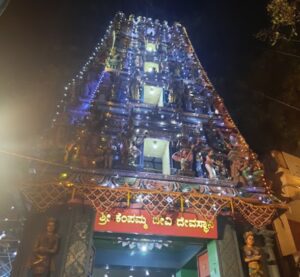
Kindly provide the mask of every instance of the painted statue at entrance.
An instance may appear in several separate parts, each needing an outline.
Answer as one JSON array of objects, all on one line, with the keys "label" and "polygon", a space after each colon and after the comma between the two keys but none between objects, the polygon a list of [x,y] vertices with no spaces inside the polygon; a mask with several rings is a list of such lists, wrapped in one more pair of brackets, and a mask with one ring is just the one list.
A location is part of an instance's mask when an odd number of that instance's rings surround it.
[{"label": "painted statue at entrance", "polygon": [[254,246],[254,236],[253,232],[249,231],[244,234],[245,245],[243,249],[244,251],[244,261],[248,264],[249,274],[250,277],[260,277],[264,276],[263,273],[262,269],[261,262],[262,257],[260,248],[256,246]]},{"label": "painted statue at entrance", "polygon": [[33,257],[31,261],[31,266],[32,272],[34,277],[46,277],[51,276],[50,274],[55,270],[55,266],[53,258],[56,253],[58,252],[59,238],[56,231],[57,224],[55,218],[49,218],[46,226],[46,230],[41,233],[36,242],[34,246],[33,253]]}]

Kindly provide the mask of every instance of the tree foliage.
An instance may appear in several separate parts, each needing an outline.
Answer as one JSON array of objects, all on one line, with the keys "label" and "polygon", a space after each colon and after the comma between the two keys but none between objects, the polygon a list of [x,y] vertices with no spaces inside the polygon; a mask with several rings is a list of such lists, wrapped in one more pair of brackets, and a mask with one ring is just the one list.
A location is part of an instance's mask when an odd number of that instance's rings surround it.
[{"label": "tree foliage", "polygon": [[[254,59],[249,67],[247,66],[248,71],[239,75],[239,79],[232,81],[233,77],[227,78],[228,81],[218,82],[218,89],[226,94],[224,95],[225,101],[233,118],[246,140],[255,151],[262,154],[274,149],[286,151],[295,154],[300,154],[300,111],[292,107],[298,107],[300,110],[300,66],[299,59],[283,55],[269,49],[263,51]],[[292,45],[284,45],[285,51],[292,51]]]},{"label": "tree foliage", "polygon": [[299,5],[299,0],[290,1],[286,0],[271,0],[267,6],[266,9],[270,19],[270,25],[269,27],[258,32],[256,36],[263,41],[267,41],[273,46],[279,42],[277,41],[284,40],[290,40],[298,36],[297,29],[297,25],[300,20]]}]

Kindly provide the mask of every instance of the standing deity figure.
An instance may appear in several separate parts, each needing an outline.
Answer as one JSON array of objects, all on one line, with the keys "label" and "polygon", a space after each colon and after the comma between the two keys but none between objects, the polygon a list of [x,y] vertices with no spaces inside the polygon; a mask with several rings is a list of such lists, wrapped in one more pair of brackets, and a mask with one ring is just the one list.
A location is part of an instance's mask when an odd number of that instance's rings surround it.
[{"label": "standing deity figure", "polygon": [[113,158],[113,146],[112,141],[109,140],[106,145],[105,149],[104,150],[104,168],[106,168],[111,169],[112,168]]},{"label": "standing deity figure", "polygon": [[33,253],[33,257],[31,261],[31,267],[34,277],[48,277],[53,275],[51,274],[55,271],[54,256],[58,251],[59,237],[56,232],[56,220],[53,218],[49,218],[47,222],[46,229],[45,231],[41,233],[36,242],[34,246]]},{"label": "standing deity figure", "polygon": [[244,253],[244,260],[248,265],[249,273],[249,277],[263,277],[264,275],[262,270],[261,261],[262,257],[261,252],[259,247],[254,246],[254,236],[253,232],[249,231],[244,234],[245,245],[243,249]]},{"label": "standing deity figure", "polygon": [[129,145],[128,140],[125,133],[123,131],[121,134],[119,145],[121,161],[122,166],[123,165],[128,165],[129,149]]},{"label": "standing deity figure", "polygon": [[233,146],[235,147],[232,147],[227,156],[229,161],[231,162],[230,167],[230,173],[232,181],[236,184],[246,185],[246,180],[244,176],[243,175],[243,171],[247,168],[248,164],[248,162],[247,155],[243,154],[238,146]]},{"label": "standing deity figure", "polygon": [[176,102],[176,96],[172,88],[169,89],[168,99],[168,103],[172,104]]},{"label": "standing deity figure", "polygon": [[205,167],[208,173],[208,175],[209,179],[213,179],[217,178],[217,175],[215,170],[214,167],[213,150],[210,150],[207,155],[205,161]]},{"label": "standing deity figure", "polygon": [[194,160],[196,173],[197,177],[204,177],[204,175],[205,175],[202,167],[204,164],[204,162],[201,151],[203,149],[203,145],[202,141],[200,137],[199,137],[195,140],[197,141],[193,144],[192,144],[191,148],[193,152],[193,158]]},{"label": "standing deity figure", "polygon": [[136,141],[130,141],[129,148],[129,164],[132,166],[136,167],[138,165],[137,163],[137,159],[141,154],[141,150],[135,145],[138,144]]},{"label": "standing deity figure", "polygon": [[192,151],[189,149],[182,149],[181,152],[181,160],[180,158],[181,170],[184,171],[189,170],[190,168],[191,162],[193,157],[192,155]]},{"label": "standing deity figure", "polygon": [[65,163],[69,163],[73,161],[77,160],[77,159],[79,155],[80,148],[77,144],[76,142],[70,142],[72,143],[68,143],[65,147],[64,160]]},{"label": "standing deity figure", "polygon": [[181,150],[177,152],[172,155],[172,159],[176,161],[180,162],[181,171],[186,171],[190,170],[191,163],[193,159],[193,154],[191,149],[186,148],[182,148]]},{"label": "standing deity figure", "polygon": [[130,89],[131,93],[131,97],[135,100],[140,100],[141,97],[140,92],[140,77],[138,76],[135,77],[137,78],[134,78],[131,84]]},{"label": "standing deity figure", "polygon": [[201,152],[200,151],[196,153],[195,160],[196,166],[195,170],[196,168],[197,177],[204,177],[205,175],[202,167],[203,163],[203,160]]}]

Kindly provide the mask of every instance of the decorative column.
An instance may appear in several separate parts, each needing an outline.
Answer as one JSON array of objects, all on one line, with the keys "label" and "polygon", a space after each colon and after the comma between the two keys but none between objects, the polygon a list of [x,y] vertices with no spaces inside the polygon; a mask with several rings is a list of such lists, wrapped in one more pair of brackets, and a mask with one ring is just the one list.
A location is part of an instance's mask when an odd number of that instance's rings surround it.
[{"label": "decorative column", "polygon": [[264,239],[265,245],[263,248],[268,257],[267,261],[266,259],[268,272],[270,277],[280,277],[280,275],[274,251],[274,241],[273,237],[276,232],[271,230],[263,229],[257,232],[258,235],[262,235]]},{"label": "decorative column", "polygon": [[198,277],[197,271],[196,270],[186,269],[181,269],[176,273],[176,277]]},{"label": "decorative column", "polygon": [[[22,241],[15,261],[13,266],[12,277],[26,277],[31,276],[46,277],[74,277],[89,276],[92,264],[92,248],[93,226],[95,212],[91,207],[81,204],[74,204],[70,205],[62,205],[53,207],[42,213],[31,213],[25,225]],[[48,234],[49,228],[47,224],[50,218],[56,222],[55,235],[52,236]],[[48,236],[58,238],[58,245],[57,249],[53,248]],[[37,272],[43,272],[40,274]]]},{"label": "decorative column", "polygon": [[219,224],[221,228],[218,229],[222,230],[219,240],[213,240],[209,242],[207,247],[208,251],[209,259],[210,277],[226,277],[230,276],[239,277],[244,277],[244,274],[242,268],[241,260],[237,238],[235,230],[233,226],[224,220]]}]

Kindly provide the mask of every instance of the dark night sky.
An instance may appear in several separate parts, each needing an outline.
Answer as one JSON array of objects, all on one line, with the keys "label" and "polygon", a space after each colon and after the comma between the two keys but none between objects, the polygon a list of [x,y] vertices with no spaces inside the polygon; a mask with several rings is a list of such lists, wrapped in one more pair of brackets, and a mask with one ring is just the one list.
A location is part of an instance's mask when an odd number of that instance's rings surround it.
[{"label": "dark night sky", "polygon": [[[39,134],[50,124],[50,118],[54,113],[58,98],[63,92],[63,87],[79,70],[89,56],[93,48],[103,35],[110,21],[116,12],[121,10],[128,15],[132,13],[136,14],[169,21],[179,21],[186,27],[198,55],[211,80],[215,84],[216,80],[225,80],[229,84],[240,80],[244,81],[251,66],[251,61],[261,55],[263,45],[254,38],[254,34],[267,24],[267,17],[265,9],[266,1],[255,1],[251,0],[237,1],[230,0],[224,1],[211,0],[201,1],[150,0],[130,1],[113,0],[109,1],[89,0],[82,1],[62,0],[11,0],[7,9],[0,18],[0,114],[1,136],[7,146],[11,146],[15,142],[20,143],[20,138],[24,141]],[[244,97],[243,103],[239,103],[235,98],[236,91],[228,89],[223,92],[216,83],[217,91],[224,99],[235,120],[235,110],[238,106],[247,107]],[[246,126],[236,120],[240,129],[254,150],[262,150],[252,138],[256,133],[244,134],[243,130],[248,130]],[[250,116],[254,117],[259,115],[244,113],[245,117]]]}]

